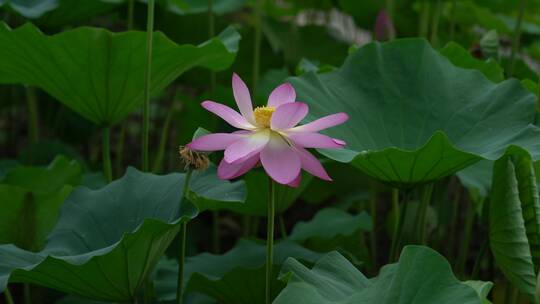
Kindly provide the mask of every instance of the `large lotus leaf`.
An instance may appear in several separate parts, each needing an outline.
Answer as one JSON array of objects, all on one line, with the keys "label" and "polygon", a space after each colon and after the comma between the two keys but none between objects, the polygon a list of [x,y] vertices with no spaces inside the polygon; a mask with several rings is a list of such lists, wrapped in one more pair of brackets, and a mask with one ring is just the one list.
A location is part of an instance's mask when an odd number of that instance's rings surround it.
[{"label": "large lotus leaf", "polygon": [[89,19],[106,13],[114,9],[119,5],[118,1],[94,0],[75,1],[71,0],[55,0],[58,2],[58,6],[53,10],[42,15],[37,19],[32,21],[40,26],[53,27],[60,27],[68,25],[72,26],[80,24],[85,24]]},{"label": "large lotus leaf", "polygon": [[145,278],[150,272],[179,230],[181,222],[194,217],[197,212],[195,207],[182,199],[183,174],[172,174],[160,176],[140,172],[130,167],[124,177],[98,190],[79,187],[72,192],[62,207],[58,223],[50,234],[45,248],[37,253],[28,252],[11,245],[0,245],[0,290],[4,290],[8,282],[29,282],[66,292],[97,300],[116,301],[129,301],[133,299],[142,285]]},{"label": "large lotus leaf", "polygon": [[227,209],[231,205],[240,206],[246,201],[247,191],[244,181],[242,180],[231,182],[217,178],[217,171],[216,166],[212,165],[204,171],[195,171],[191,179],[189,187],[188,198],[195,203],[199,211]]},{"label": "large lotus leaf", "polygon": [[343,304],[364,303],[393,304],[397,303],[418,304],[429,304],[433,303],[444,304],[482,304],[481,298],[475,290],[466,283],[458,281],[453,274],[449,263],[438,253],[426,247],[418,246],[405,246],[398,263],[386,265],[381,270],[379,276],[373,279],[368,279],[354,266],[346,259],[337,252],[329,253],[316,263],[311,270],[292,258],[288,259],[282,270],[282,278],[288,281],[287,286],[278,297],[274,300],[273,304],[293,304],[297,303],[312,304]]},{"label": "large lotus leaf", "polygon": [[[206,294],[216,299],[219,303],[234,304],[240,304],[263,303],[265,294],[265,268],[266,246],[251,240],[240,240],[234,248],[222,255],[215,255],[207,253],[203,253],[196,256],[187,258],[185,277],[188,292],[194,292]],[[163,260],[156,270],[156,292],[160,300],[173,300],[176,295],[176,287],[177,265],[176,261],[170,260]],[[312,263],[322,256],[291,241],[283,241],[276,244],[274,248],[274,270],[276,278],[280,267],[289,256]],[[275,295],[283,288],[284,284],[276,279],[273,284],[272,290]]]},{"label": "large lotus leaf", "polygon": [[[75,29],[51,36],[43,35],[34,25],[28,24],[13,30],[4,24],[0,25],[0,83],[23,83],[40,87],[81,115],[99,125],[110,125],[121,120],[132,111],[142,102],[144,93],[145,46],[146,36],[145,32],[134,32],[112,33],[104,29],[85,27]],[[229,27],[220,36],[198,46],[188,45],[178,45],[159,32],[155,32],[152,59],[151,92],[155,93],[161,90],[186,70],[198,66],[219,70],[227,68],[234,59],[240,37],[236,31]]]},{"label": "large lotus leaf", "polygon": [[8,171],[3,179],[1,180],[2,184],[18,186],[28,189],[29,191],[43,193],[48,193],[56,191],[60,189],[65,185],[75,186],[80,184],[82,176],[82,167],[77,161],[69,160],[63,156],[57,156],[46,168],[29,166],[22,166],[16,167]]},{"label": "large lotus leaf", "polygon": [[[204,13],[208,12],[209,6],[210,1],[206,0],[168,0],[168,7],[170,11],[181,15],[190,14]],[[243,8],[247,1],[248,0],[213,0],[212,7],[212,12],[218,15],[221,15],[237,11]]]},{"label": "large lotus leaf", "polygon": [[[261,170],[253,170],[246,174],[244,178],[247,188],[248,195],[245,204],[239,205],[231,205],[227,206],[227,209],[243,214],[261,216],[267,216],[267,205],[269,193],[268,190],[269,183],[267,174]],[[299,197],[313,179],[313,176],[304,172],[302,175],[302,179],[300,185],[296,188],[276,184],[276,204],[275,209],[276,213],[281,213],[287,210]]]},{"label": "large lotus leaf", "polygon": [[459,67],[471,69],[475,69],[480,71],[489,79],[494,82],[500,82],[504,80],[504,71],[495,60],[491,59],[484,61],[473,57],[468,51],[458,44],[454,42],[449,42],[445,47],[440,50],[440,53],[450,60],[454,65]]},{"label": "large lotus leaf", "polygon": [[510,282],[534,301],[536,284],[536,274],[540,265],[540,205],[533,163],[529,155],[524,150],[514,149],[514,155],[506,155],[494,163],[489,222],[489,233],[491,249],[496,262]]},{"label": "large lotus leaf", "polygon": [[80,164],[75,161],[71,161],[60,155],[47,168],[22,166],[14,167],[8,171],[0,186],[0,206],[2,210],[0,214],[0,244],[12,243],[21,248],[32,251],[37,251],[43,247],[45,239],[56,223],[60,207],[71,191],[72,187],[78,185],[81,181],[82,169]]},{"label": "large lotus leaf", "polygon": [[55,9],[58,5],[58,0],[2,0],[0,3],[0,7],[3,5],[8,5],[14,10],[23,16],[29,18],[35,18],[39,17],[45,13]]},{"label": "large lotus leaf", "polygon": [[320,239],[330,240],[339,236],[350,236],[361,230],[364,231],[371,231],[373,224],[371,218],[368,213],[364,212],[354,215],[350,214],[345,211],[335,208],[330,207],[321,210],[308,222],[300,222],[295,225],[289,237],[289,239],[297,241],[304,241],[313,238],[322,238]]},{"label": "large lotus leaf", "polygon": [[332,113],[343,111],[349,114],[350,118],[344,125],[330,129],[327,134],[343,139],[348,143],[346,150],[320,150],[324,155],[339,161],[350,162],[373,177],[398,186],[404,186],[431,181],[451,174],[484,158],[494,160],[499,158],[508,146],[513,144],[528,149],[536,160],[540,157],[540,129],[532,125],[535,116],[536,98],[514,79],[495,84],[484,77],[480,72],[456,67],[431,47],[424,39],[403,39],[382,44],[378,43],[369,44],[350,55],[342,67],[336,71],[322,74],[307,73],[300,77],[290,79],[297,91],[299,100],[305,100],[310,106],[310,120]]}]

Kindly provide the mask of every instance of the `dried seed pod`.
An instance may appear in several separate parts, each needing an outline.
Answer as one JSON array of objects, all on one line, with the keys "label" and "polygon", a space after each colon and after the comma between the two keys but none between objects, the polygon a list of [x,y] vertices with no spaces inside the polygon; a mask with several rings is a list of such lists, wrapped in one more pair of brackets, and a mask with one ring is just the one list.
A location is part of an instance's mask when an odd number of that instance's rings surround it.
[{"label": "dried seed pod", "polygon": [[184,146],[180,146],[179,152],[181,159],[184,164],[186,170],[190,168],[193,170],[203,171],[207,169],[210,163],[208,156],[205,153],[192,150]]}]

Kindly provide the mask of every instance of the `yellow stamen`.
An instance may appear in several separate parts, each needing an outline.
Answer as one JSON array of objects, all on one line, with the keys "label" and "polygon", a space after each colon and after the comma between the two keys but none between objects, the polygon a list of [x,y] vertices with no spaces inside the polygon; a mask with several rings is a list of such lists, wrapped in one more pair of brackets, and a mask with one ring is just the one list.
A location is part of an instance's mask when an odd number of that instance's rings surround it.
[{"label": "yellow stamen", "polygon": [[258,107],[254,109],[254,117],[256,122],[260,127],[264,127],[266,128],[270,127],[270,123],[272,115],[275,111],[275,108],[270,106],[265,106],[261,107]]}]

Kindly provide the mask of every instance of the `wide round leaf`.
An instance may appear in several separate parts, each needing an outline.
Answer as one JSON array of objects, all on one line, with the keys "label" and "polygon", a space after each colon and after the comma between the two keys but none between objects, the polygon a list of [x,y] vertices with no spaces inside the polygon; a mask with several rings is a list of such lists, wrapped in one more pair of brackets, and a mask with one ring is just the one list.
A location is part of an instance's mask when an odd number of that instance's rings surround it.
[{"label": "wide round leaf", "polygon": [[[134,32],[112,33],[104,29],[85,27],[75,29],[51,36],[44,35],[30,23],[13,30],[4,24],[0,25],[0,83],[22,83],[39,87],[84,117],[99,125],[110,125],[119,121],[132,112],[143,101],[144,93],[145,46],[146,36],[145,32]],[[155,33],[153,43],[151,83],[151,93],[155,93],[162,89],[188,69],[199,66],[215,70],[226,69],[234,60],[240,35],[229,26],[220,36],[198,46],[188,45],[178,45],[159,32]]]},{"label": "wide round leaf", "polygon": [[[187,291],[205,294],[225,304],[240,304],[263,303],[265,295],[265,271],[266,245],[248,240],[240,240],[234,248],[222,255],[215,255],[207,253],[203,253],[193,257],[188,257],[186,261],[185,278]],[[274,248],[273,270],[275,279],[277,278],[280,267],[288,257],[293,257],[306,262],[314,263],[321,255],[290,241],[283,241],[276,244]],[[157,268],[156,275],[156,291],[160,300],[174,300],[176,295],[176,279],[178,272],[178,263],[174,260],[163,260]],[[272,283],[272,291],[275,297],[285,285],[276,279]]]},{"label": "wide round leaf", "polygon": [[449,263],[438,253],[426,247],[416,246],[405,246],[398,263],[386,265],[382,268],[378,277],[369,280],[353,265],[337,252],[331,252],[318,261],[311,270],[292,258],[288,259],[282,269],[282,278],[288,282],[287,286],[275,300],[273,304],[294,304],[298,303],[313,304],[339,303],[343,304],[364,303],[393,304],[397,303],[420,304],[452,304],[456,303],[465,304],[481,304],[481,298],[473,288],[466,284],[457,280],[453,274]]},{"label": "wide round leaf", "polygon": [[28,252],[11,245],[0,245],[0,291],[4,290],[8,282],[29,282],[92,299],[111,301],[131,301],[142,286],[145,278],[150,272],[179,230],[182,222],[194,217],[198,211],[192,204],[182,199],[183,174],[172,174],[160,176],[140,172],[130,167],[125,176],[98,190],[93,190],[83,187],[76,188],[62,206],[59,221],[48,238],[48,242],[44,249],[37,253]]},{"label": "wide round leaf", "polygon": [[373,177],[396,186],[404,186],[436,180],[453,173],[482,159],[498,159],[509,145],[521,146],[529,150],[535,159],[540,158],[540,129],[532,125],[535,118],[536,98],[526,90],[514,79],[495,84],[488,80],[480,72],[456,67],[422,39],[404,39],[382,44],[374,43],[365,46],[349,56],[343,66],[336,71],[322,74],[308,73],[300,77],[290,79],[297,91],[299,100],[306,101],[310,106],[309,120],[340,111],[348,113],[351,119],[343,125],[329,130],[327,134],[345,140],[347,144],[346,150],[320,150],[324,155],[339,161],[350,162]]},{"label": "wide round leaf", "polygon": [[53,228],[57,221],[60,208],[72,190],[72,186],[76,186],[81,182],[82,168],[78,162],[69,160],[62,156],[57,156],[47,168],[37,167],[16,166],[10,169],[0,185],[0,231],[0,244],[6,244],[11,243],[21,248],[31,251],[38,251],[43,247],[47,236]]}]

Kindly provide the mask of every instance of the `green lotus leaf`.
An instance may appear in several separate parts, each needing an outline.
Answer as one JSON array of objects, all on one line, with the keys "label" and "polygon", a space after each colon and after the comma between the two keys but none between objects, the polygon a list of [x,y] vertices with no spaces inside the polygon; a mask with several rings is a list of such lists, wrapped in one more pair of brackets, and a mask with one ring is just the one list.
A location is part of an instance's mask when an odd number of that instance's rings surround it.
[{"label": "green lotus leaf", "polygon": [[[84,117],[99,125],[111,125],[121,120],[135,109],[143,101],[144,89],[145,47],[146,36],[145,32],[131,32],[114,33],[98,28],[82,27],[51,36],[44,35],[35,26],[28,24],[12,30],[6,24],[0,24],[0,73],[0,83],[22,83],[39,87]],[[157,93],[184,72],[193,67],[200,66],[217,71],[227,68],[234,60],[240,35],[230,27],[217,37],[198,46],[188,45],[178,45],[159,32],[155,32],[152,59],[151,93]]]},{"label": "green lotus leaf", "polygon": [[511,154],[505,156],[495,162],[493,172],[489,221],[489,234],[491,250],[497,264],[510,282],[524,294],[534,301],[536,292],[536,275],[540,266],[540,203],[533,161],[526,151],[514,147]]},{"label": "green lotus leaf", "polygon": [[[215,299],[220,303],[233,304],[263,303],[265,295],[265,271],[266,245],[250,240],[240,240],[234,248],[222,255],[215,255],[207,253],[203,253],[196,256],[187,258],[185,277],[187,291],[205,294]],[[163,260],[157,269],[155,287],[160,301],[175,300],[176,292],[176,280],[178,264],[173,260]],[[274,272],[277,279],[280,266],[290,256],[308,262],[315,262],[321,255],[290,241],[283,241],[276,244],[274,248]],[[275,295],[283,288],[284,284],[276,279],[273,284],[272,290]]]},{"label": "green lotus leaf", "polygon": [[297,303],[314,304],[337,303],[341,304],[368,303],[392,304],[397,303],[420,304],[429,304],[433,303],[446,304],[460,303],[465,304],[481,304],[482,300],[475,290],[466,283],[458,281],[453,274],[449,263],[438,253],[426,247],[418,246],[405,246],[398,263],[386,265],[381,270],[379,276],[370,280],[346,259],[337,252],[331,252],[318,261],[311,270],[292,258],[288,259],[282,269],[282,279],[287,281],[287,286],[273,302],[275,304],[292,304]]},{"label": "green lotus leaf", "polygon": [[19,247],[31,251],[38,251],[43,247],[47,236],[56,224],[60,207],[71,192],[72,188],[81,182],[82,168],[78,162],[69,160],[62,156],[58,156],[47,168],[37,167],[17,166],[8,171],[0,186],[0,197],[2,211],[0,215],[0,244],[14,244]]},{"label": "green lotus leaf", "polygon": [[319,74],[307,73],[299,77],[289,78],[297,91],[298,99],[306,101],[310,106],[309,120],[340,111],[347,112],[351,118],[345,124],[328,130],[327,134],[347,141],[347,147],[343,150],[320,150],[324,155],[336,160],[350,163],[373,177],[398,187],[404,187],[436,180],[454,173],[482,159],[497,160],[511,144],[527,148],[535,160],[540,157],[540,130],[532,124],[535,118],[536,98],[513,79],[494,84],[477,71],[456,67],[422,39],[403,39],[382,44],[378,43],[368,44],[349,56],[341,68],[334,72]]},{"label": "green lotus leaf", "polygon": [[297,241],[307,240],[311,238],[319,238],[327,240],[330,240],[339,236],[350,236],[361,230],[362,231],[371,231],[373,224],[371,218],[368,213],[364,212],[354,215],[350,214],[345,211],[335,208],[330,208],[321,209],[309,222],[301,222],[297,223],[290,234],[289,239]]},{"label": "green lotus leaf", "polygon": [[30,18],[35,18],[39,17],[47,12],[54,10],[58,5],[58,0],[2,0],[0,3],[0,7],[3,5],[8,5],[15,11],[25,17]]},{"label": "green lotus leaf", "polygon": [[176,235],[182,222],[194,217],[198,212],[191,203],[182,200],[181,190],[185,175],[178,173],[160,176],[140,172],[130,167],[124,177],[98,190],[79,187],[74,190],[63,205],[58,222],[48,238],[48,242],[42,251],[35,253],[26,251],[12,245],[0,245],[0,291],[4,290],[8,282],[25,282],[37,284],[91,299],[109,301],[131,301],[140,289],[146,276],[150,273],[162,254]]},{"label": "green lotus leaf", "polygon": [[[182,15],[204,13],[208,12],[209,6],[209,0],[168,0],[168,8],[171,12]],[[214,0],[212,4],[212,11],[218,15],[222,15],[240,10],[244,7],[247,1],[245,0]]]},{"label": "green lotus leaf", "polygon": [[245,202],[247,194],[245,182],[241,180],[232,182],[219,179],[217,176],[217,171],[216,166],[212,165],[204,171],[195,171],[191,179],[189,187],[188,198],[195,203],[199,211],[210,210],[215,210],[226,209],[230,205],[235,205],[240,206]]},{"label": "green lotus leaf", "polygon": [[82,173],[82,167],[77,161],[69,160],[63,156],[57,156],[46,168],[29,166],[21,166],[15,167],[7,172],[6,175],[2,181],[2,184],[18,186],[25,188],[32,192],[47,193],[58,191],[60,189],[65,185],[77,186],[81,183]]},{"label": "green lotus leaf", "polygon": [[[267,205],[269,193],[268,190],[268,177],[266,173],[261,170],[252,170],[245,175],[244,180],[246,184],[248,194],[244,204],[224,205],[225,209],[227,209],[242,214],[261,216],[267,216]],[[283,185],[275,185],[276,197],[276,202],[275,211],[277,214],[285,212],[299,197],[313,179],[313,176],[303,171],[300,185],[296,188]]]},{"label": "green lotus leaf", "polygon": [[490,80],[494,82],[498,83],[504,80],[504,71],[495,60],[489,59],[485,61],[474,58],[468,51],[458,44],[454,42],[449,42],[445,47],[440,50],[440,53],[450,60],[454,65],[459,67],[471,69],[475,69],[480,71]]}]

